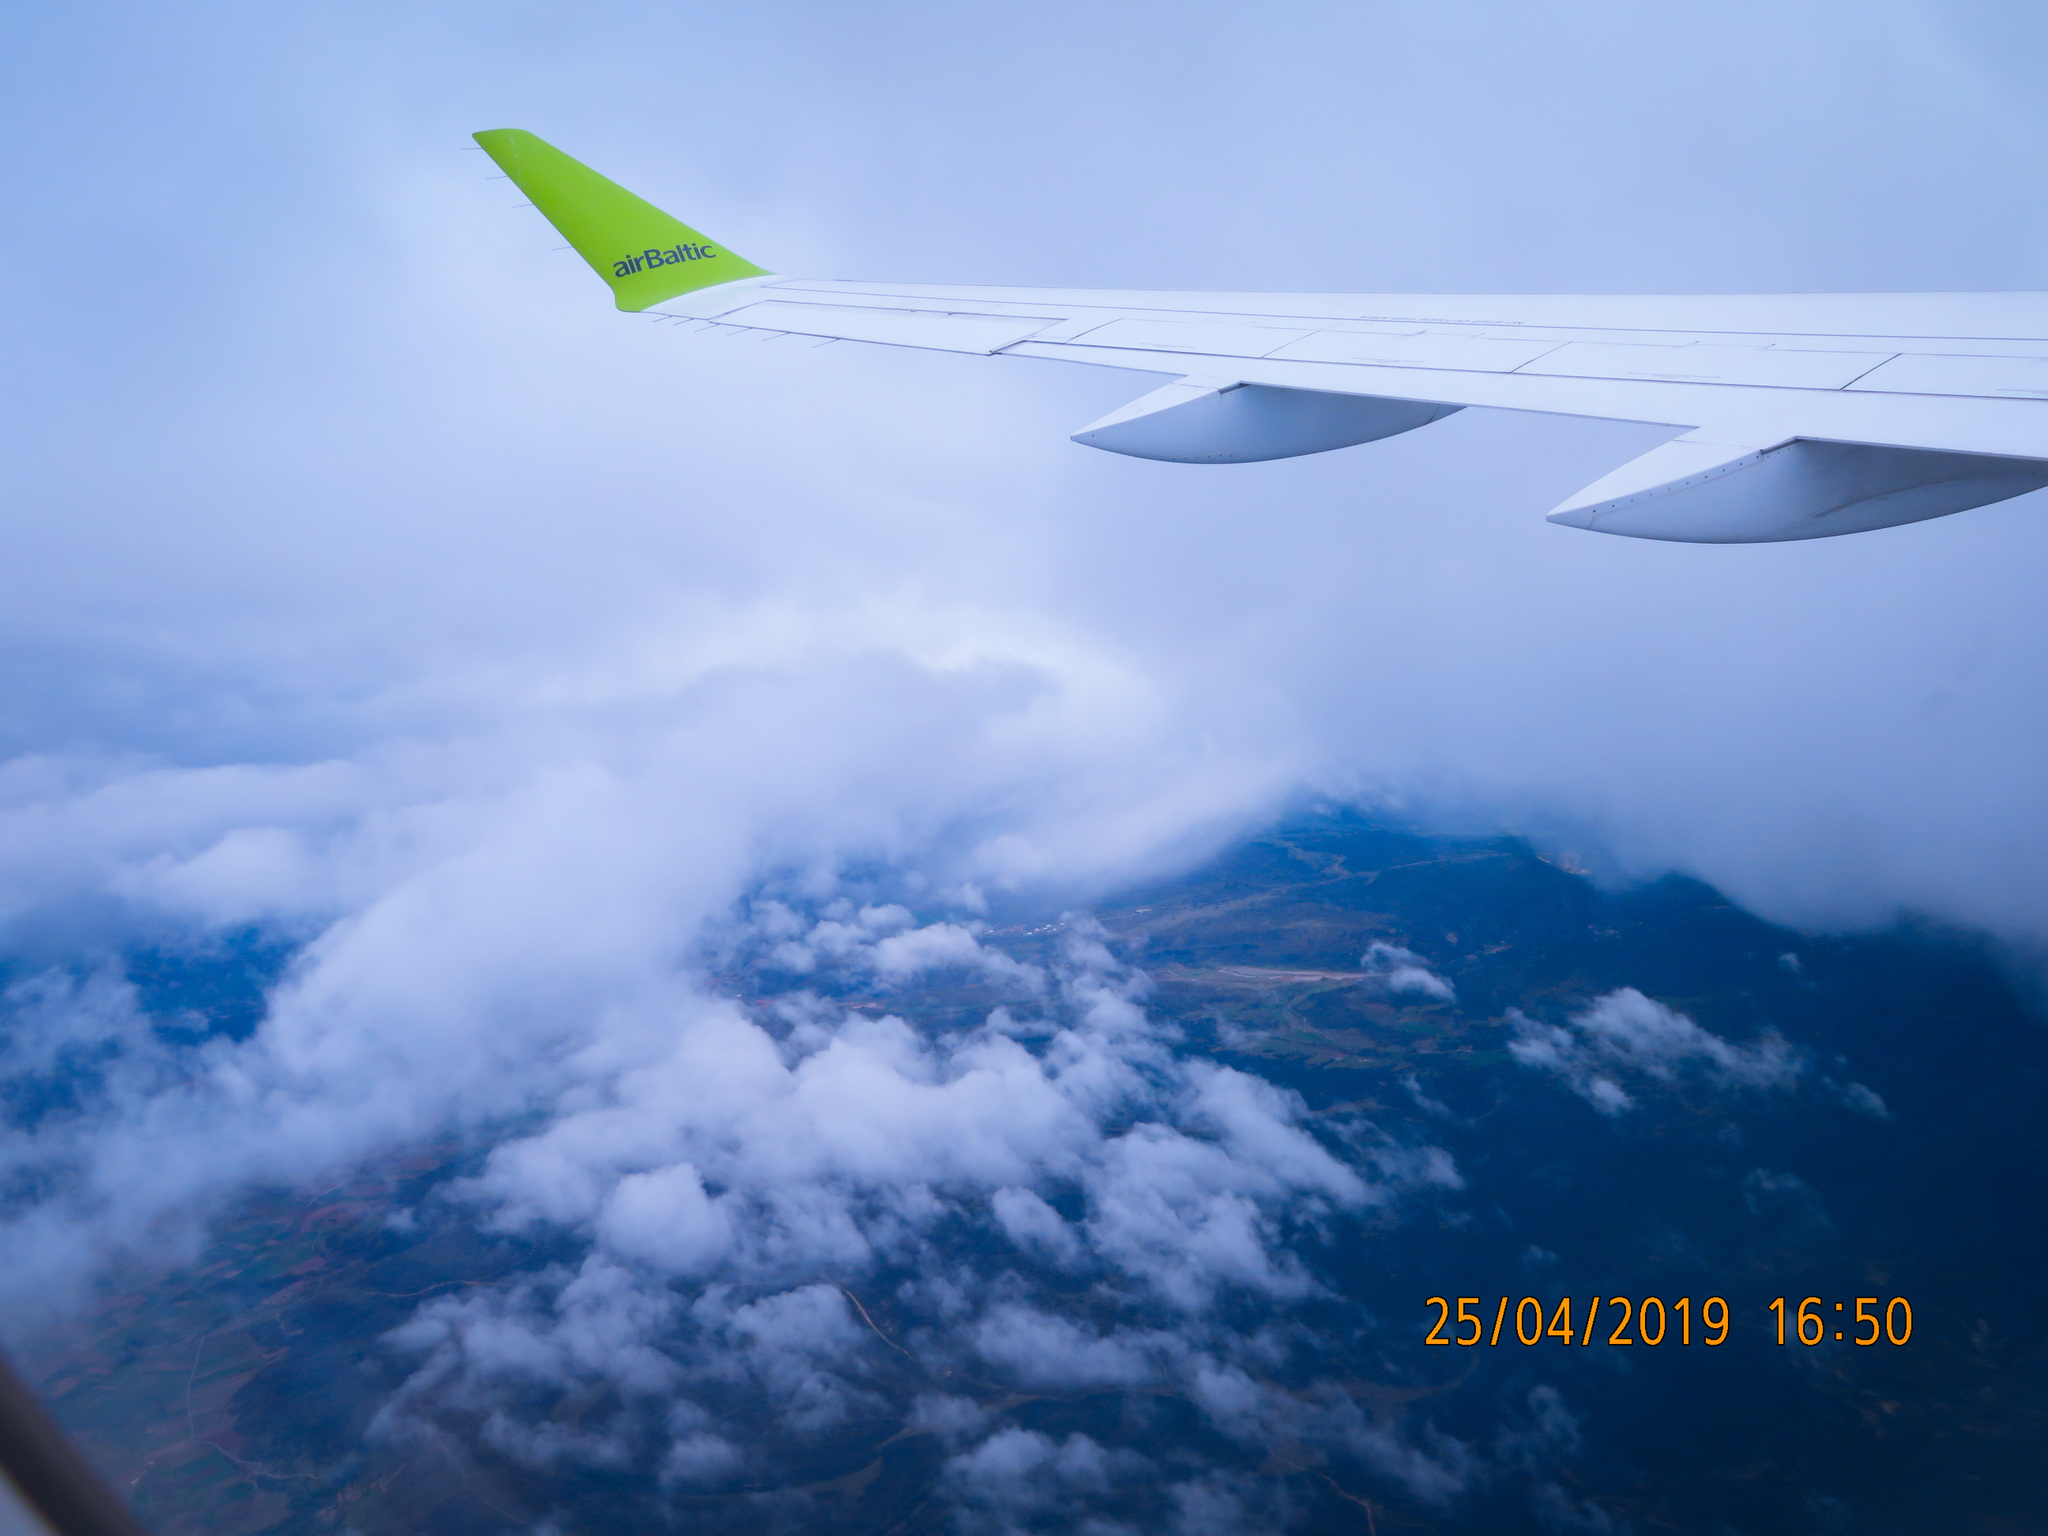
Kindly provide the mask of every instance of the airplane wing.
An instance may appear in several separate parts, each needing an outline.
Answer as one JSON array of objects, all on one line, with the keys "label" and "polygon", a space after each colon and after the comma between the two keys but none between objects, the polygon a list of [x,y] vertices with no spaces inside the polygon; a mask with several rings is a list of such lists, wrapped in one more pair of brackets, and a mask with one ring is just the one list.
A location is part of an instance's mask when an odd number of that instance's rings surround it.
[{"label": "airplane wing", "polygon": [[977,354],[1059,359],[1173,378],[1073,435],[1076,442],[1134,456],[1182,463],[1244,463],[1325,451],[1409,431],[1469,405],[1669,425],[1674,437],[1591,484],[1548,515],[1553,522],[1601,532],[1696,543],[1771,542],[1860,532],[1960,512],[2048,486],[2048,293],[1619,296],[1192,293],[941,286],[789,278],[753,266],[528,133],[493,129],[475,138],[613,288],[619,308],[674,322]]}]

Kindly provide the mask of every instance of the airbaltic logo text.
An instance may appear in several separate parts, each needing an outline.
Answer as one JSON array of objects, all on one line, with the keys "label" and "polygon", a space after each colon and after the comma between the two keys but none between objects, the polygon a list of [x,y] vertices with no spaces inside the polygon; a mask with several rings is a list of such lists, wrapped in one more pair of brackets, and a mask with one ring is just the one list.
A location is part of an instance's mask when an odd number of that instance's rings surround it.
[{"label": "airbaltic logo text", "polygon": [[715,249],[704,245],[684,244],[665,249],[650,248],[639,254],[620,259],[613,264],[614,275],[621,278],[651,268],[694,260],[715,258],[718,254]]}]

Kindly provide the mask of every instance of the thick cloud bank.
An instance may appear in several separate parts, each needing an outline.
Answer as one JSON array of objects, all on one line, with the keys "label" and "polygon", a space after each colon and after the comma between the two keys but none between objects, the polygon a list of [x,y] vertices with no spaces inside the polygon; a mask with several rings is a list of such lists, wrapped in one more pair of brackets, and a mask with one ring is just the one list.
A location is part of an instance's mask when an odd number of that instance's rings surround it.
[{"label": "thick cloud bank", "polygon": [[[28,1117],[7,1132],[13,1186],[32,1199],[15,1209],[8,1280],[22,1296],[61,1303],[95,1261],[129,1242],[160,1243],[216,1197],[251,1179],[313,1179],[379,1149],[552,1107],[565,1085],[669,1039],[677,1015],[704,1007],[700,968],[731,904],[769,868],[803,891],[830,894],[844,859],[897,860],[894,879],[970,919],[984,900],[970,878],[1011,880],[1067,838],[1087,837],[1086,865],[1153,855],[1159,831],[1105,822],[1066,798],[1090,782],[1088,734],[1010,675],[831,663],[815,681],[711,678],[655,721],[554,720],[539,740],[500,735],[397,746],[362,763],[225,769],[85,770],[18,764],[7,824],[24,976],[12,989],[6,1070]],[[198,961],[253,933],[297,947],[254,1034],[242,1040],[144,1017],[111,952],[139,944]],[[884,979],[969,957],[998,976],[1004,967],[958,922],[909,927],[907,910],[886,907],[785,935],[777,907],[762,915],[764,940],[788,966],[857,962]],[[1199,762],[1184,771],[1177,821],[1230,805]],[[1020,794],[1019,772],[1045,777],[1028,820],[983,807]],[[69,1076],[63,1104],[37,1100],[60,1065]]]},{"label": "thick cloud bank", "polygon": [[[946,29],[886,6],[855,27],[827,8],[652,19],[635,42],[477,11],[360,10],[331,29],[249,6],[182,23],[135,11],[118,27],[51,17],[17,49],[19,136],[64,149],[9,166],[11,199],[68,232],[62,254],[18,242],[9,337],[23,379],[6,450],[16,536],[0,576],[7,804],[36,808],[0,875],[18,923],[50,924],[69,897],[176,894],[188,910],[360,910],[396,857],[455,851],[511,795],[544,818],[597,776],[672,750],[764,789],[745,832],[828,857],[887,818],[981,817],[985,876],[1113,874],[1308,783],[1555,838],[1617,874],[1682,867],[1789,921],[1880,923],[1904,907],[2037,940],[2048,932],[2043,712],[2023,708],[2048,660],[2039,497],[1874,535],[1755,549],[1664,546],[1548,527],[1542,511],[1673,430],[1470,412],[1361,449],[1254,467],[1158,466],[1076,448],[1066,434],[1157,381],[1095,370],[668,331],[625,317],[466,143],[470,127],[519,117],[780,271],[955,281],[1402,292],[1895,290],[2041,287],[2041,211],[2010,194],[2048,138],[2027,74],[2039,28],[2005,7],[1717,11],[1715,27],[1603,4],[1555,17],[1308,9],[1281,21],[1211,8],[1187,26],[1075,10]],[[110,306],[136,249],[180,253],[140,303]],[[1462,66],[1359,84],[1353,60],[1443,56]],[[127,147],[169,122],[192,153],[142,162]],[[1049,69],[1076,86],[1055,114],[1035,81]],[[1097,28],[1102,52],[1078,62],[1060,38]],[[1144,139],[1144,178],[1102,149]]]}]

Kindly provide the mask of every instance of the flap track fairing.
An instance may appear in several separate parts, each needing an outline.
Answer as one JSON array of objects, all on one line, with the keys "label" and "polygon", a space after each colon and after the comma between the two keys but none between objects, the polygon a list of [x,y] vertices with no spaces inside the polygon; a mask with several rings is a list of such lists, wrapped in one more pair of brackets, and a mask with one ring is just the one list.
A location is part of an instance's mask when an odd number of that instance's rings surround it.
[{"label": "flap track fairing", "polygon": [[1170,462],[1212,464],[1257,462],[1316,453],[1377,440],[1429,424],[1462,408],[1456,405],[1241,383],[1184,379],[1146,395],[1073,435],[1074,442],[1134,457]]},{"label": "flap track fairing", "polygon": [[2011,498],[2048,486],[2048,460],[1792,438],[1761,449],[1706,441],[1690,433],[1626,464],[1548,515],[1549,521],[1590,530],[1658,540],[1707,543],[1781,542],[1867,531],[1939,517]]}]

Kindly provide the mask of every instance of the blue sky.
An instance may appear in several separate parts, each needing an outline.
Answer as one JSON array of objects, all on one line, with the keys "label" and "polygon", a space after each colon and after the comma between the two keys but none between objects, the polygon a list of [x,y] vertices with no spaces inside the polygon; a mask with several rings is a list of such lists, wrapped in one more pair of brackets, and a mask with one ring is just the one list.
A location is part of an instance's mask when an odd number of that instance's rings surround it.
[{"label": "blue sky", "polygon": [[[1913,909],[2036,945],[2047,934],[2042,497],[1864,537],[1755,548],[1660,546],[1549,527],[1544,510],[1663,435],[1647,427],[1467,413],[1408,438],[1287,464],[1189,470],[1083,451],[1066,434],[1152,383],[1097,370],[670,334],[625,317],[467,143],[477,127],[531,128],[768,267],[803,275],[1148,287],[1446,291],[1725,291],[2048,287],[2042,17],[2022,5],[914,7],[862,7],[69,7],[14,16],[6,49],[5,472],[10,491],[0,617],[12,706],[0,720],[0,942],[30,966],[261,926],[311,946],[270,1027],[242,1056],[163,1068],[196,1096],[169,1105],[141,1074],[112,1121],[66,1151],[107,1181],[150,1163],[165,1125],[207,1123],[219,1140],[153,1167],[91,1233],[52,1217],[47,1272],[62,1283],[166,1209],[192,1213],[256,1170],[308,1172],[432,1130],[546,1102],[552,1046],[691,990],[674,956],[768,866],[809,868],[821,893],[845,860],[883,859],[945,891],[1012,886],[1080,893],[1188,858],[1306,793],[1354,796],[1444,824],[1529,832],[1619,878],[1683,868],[1786,921],[1872,924]],[[495,1030],[530,1052],[509,1078],[463,1065]]]}]

